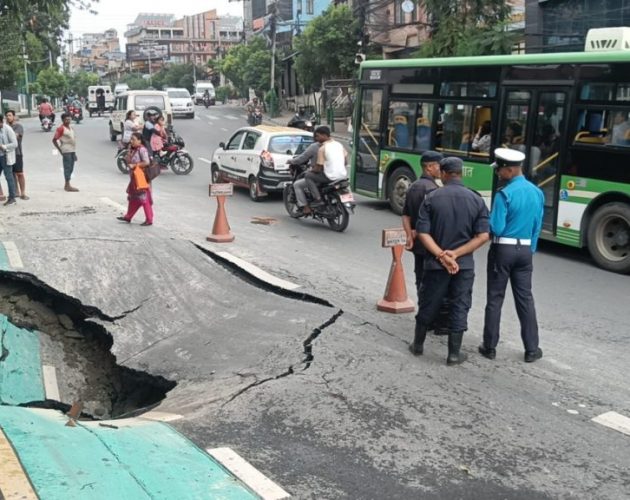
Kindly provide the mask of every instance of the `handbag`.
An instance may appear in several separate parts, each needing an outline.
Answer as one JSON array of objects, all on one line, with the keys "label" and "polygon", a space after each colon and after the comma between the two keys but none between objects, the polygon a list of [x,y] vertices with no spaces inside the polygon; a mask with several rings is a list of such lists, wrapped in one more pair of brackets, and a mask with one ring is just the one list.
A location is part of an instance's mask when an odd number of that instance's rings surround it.
[{"label": "handbag", "polygon": [[143,170],[139,165],[131,165],[132,171],[133,180],[135,184],[135,189],[141,191],[139,190],[144,190],[149,188],[149,183],[146,178],[146,174],[143,175],[144,168]]},{"label": "handbag", "polygon": [[160,166],[157,162],[153,161],[149,164],[149,166],[143,169],[146,177],[147,181],[150,182],[160,175],[161,171],[161,167]]}]

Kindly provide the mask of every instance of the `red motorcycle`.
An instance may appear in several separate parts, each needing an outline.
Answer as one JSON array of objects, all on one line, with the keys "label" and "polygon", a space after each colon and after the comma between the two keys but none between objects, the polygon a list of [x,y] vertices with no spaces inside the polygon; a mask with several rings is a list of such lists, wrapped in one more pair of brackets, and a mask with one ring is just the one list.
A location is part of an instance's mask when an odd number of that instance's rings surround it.
[{"label": "red motorcycle", "polygon": [[74,122],[78,124],[82,121],[83,118],[82,109],[80,105],[78,106],[74,104],[69,104],[66,109],[67,113],[70,114],[71,117]]}]

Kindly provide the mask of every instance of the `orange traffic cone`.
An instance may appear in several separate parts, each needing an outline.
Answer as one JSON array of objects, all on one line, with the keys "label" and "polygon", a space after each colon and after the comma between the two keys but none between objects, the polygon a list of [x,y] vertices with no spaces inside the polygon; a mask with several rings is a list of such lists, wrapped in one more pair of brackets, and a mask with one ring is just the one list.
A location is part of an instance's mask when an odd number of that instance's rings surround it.
[{"label": "orange traffic cone", "polygon": [[384,297],[377,302],[377,310],[392,313],[402,313],[413,312],[415,308],[413,301],[409,299],[407,294],[404,273],[402,263],[402,256],[404,248],[401,244],[392,247],[392,263],[386,288]]},{"label": "orange traffic cone", "polygon": [[222,243],[234,241],[235,237],[231,232],[225,209],[225,196],[217,196],[217,209],[213,226],[212,233],[207,237],[207,241]]}]

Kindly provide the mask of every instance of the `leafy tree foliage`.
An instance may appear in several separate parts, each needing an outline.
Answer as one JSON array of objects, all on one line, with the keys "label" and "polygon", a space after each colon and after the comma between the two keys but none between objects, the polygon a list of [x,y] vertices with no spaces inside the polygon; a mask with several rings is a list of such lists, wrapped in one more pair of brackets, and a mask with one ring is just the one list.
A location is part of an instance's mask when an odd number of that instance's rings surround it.
[{"label": "leafy tree foliage", "polygon": [[[165,87],[171,87],[186,88],[192,92],[194,83],[193,78],[193,64],[171,64],[163,68],[152,77],[153,85],[156,89],[161,89]],[[197,79],[204,79],[206,74],[206,69],[198,65],[195,70],[196,71]]]},{"label": "leafy tree foliage", "polygon": [[85,71],[82,70],[66,76],[68,83],[68,90],[80,96],[88,96],[88,87],[94,85],[98,85],[100,80],[97,74]]},{"label": "leafy tree foliage", "polygon": [[299,54],[296,59],[296,71],[299,81],[306,87],[318,87],[323,79],[332,78],[350,78],[356,71],[355,56],[359,39],[359,27],[357,19],[347,5],[343,4],[338,6],[331,6],[322,14],[309,23],[302,34],[296,39],[295,47]]},{"label": "leafy tree foliage", "polygon": [[68,89],[68,81],[65,76],[55,67],[49,67],[39,72],[36,83],[39,92],[46,95],[53,96],[61,96],[67,93]]},{"label": "leafy tree foliage", "polygon": [[509,53],[516,40],[516,35],[506,29],[511,9],[510,5],[504,0],[423,0],[432,27],[430,40],[424,43],[416,55],[423,57],[461,56],[501,54]]},{"label": "leafy tree foliage", "polygon": [[230,49],[225,56],[219,63],[220,70],[233,85],[241,91],[241,95],[246,96],[248,88],[253,88],[258,95],[263,95],[265,91],[269,89],[270,83],[271,53],[265,41],[262,37],[255,37],[249,43],[236,46]]}]

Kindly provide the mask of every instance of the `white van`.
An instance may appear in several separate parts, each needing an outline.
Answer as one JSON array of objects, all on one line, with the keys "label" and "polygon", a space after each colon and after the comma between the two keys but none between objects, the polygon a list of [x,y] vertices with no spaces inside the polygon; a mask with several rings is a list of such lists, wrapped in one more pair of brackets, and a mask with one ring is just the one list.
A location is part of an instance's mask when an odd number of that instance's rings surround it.
[{"label": "white van", "polygon": [[125,92],[129,91],[129,87],[128,84],[124,83],[119,83],[115,85],[114,90],[114,95],[117,96]]},{"label": "white van", "polygon": [[112,111],[114,107],[114,96],[109,85],[88,86],[88,98],[86,107],[90,117],[91,117],[93,113],[99,113],[106,111]]},{"label": "white van", "polygon": [[166,88],[165,91],[167,92],[174,116],[186,116],[193,119],[195,115],[192,98],[189,92],[186,88]]},{"label": "white van", "polygon": [[144,123],[144,111],[151,107],[159,109],[162,113],[166,115],[166,123],[170,125],[172,122],[172,110],[167,93],[163,91],[139,90],[133,90],[124,93],[116,97],[115,108],[111,115],[109,123],[109,130],[110,140],[113,142],[117,140],[117,135],[122,133],[127,112],[131,110],[135,110],[138,116],[136,122],[141,125]]},{"label": "white van", "polygon": [[214,105],[216,101],[215,92],[214,86],[211,81],[202,80],[198,80],[194,85],[194,100],[195,104],[202,104],[205,91],[208,90],[210,98],[210,104]]}]

